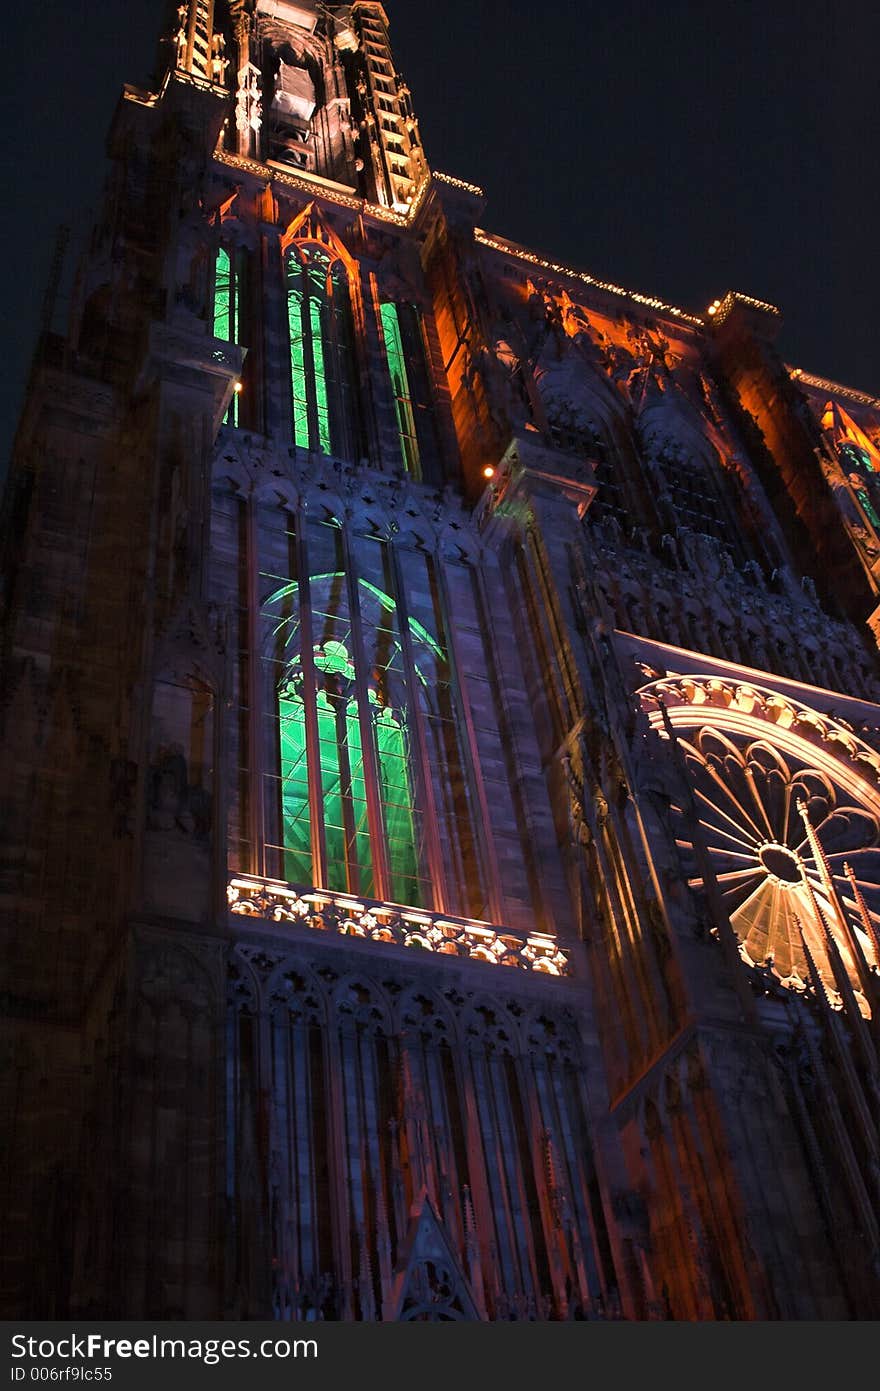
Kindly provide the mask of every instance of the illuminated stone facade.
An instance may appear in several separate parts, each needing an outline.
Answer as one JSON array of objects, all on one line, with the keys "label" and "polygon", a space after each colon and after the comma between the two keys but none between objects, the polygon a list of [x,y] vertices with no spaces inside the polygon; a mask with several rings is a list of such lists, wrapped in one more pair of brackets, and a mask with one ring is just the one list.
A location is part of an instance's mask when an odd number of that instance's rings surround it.
[{"label": "illuminated stone facade", "polygon": [[481,190],[429,169],[380,5],[194,0],[174,12],[159,92],[125,89],[111,130],[108,198],[77,280],[68,327],[40,342],[6,496],[2,899],[7,978],[2,1108],[14,1122],[6,1164],[4,1316],[416,1319],[812,1319],[880,1316],[878,1061],[880,878],[880,401],[785,366],[774,346],[778,310],[734,293],[697,315],[563,266],[479,229]]}]

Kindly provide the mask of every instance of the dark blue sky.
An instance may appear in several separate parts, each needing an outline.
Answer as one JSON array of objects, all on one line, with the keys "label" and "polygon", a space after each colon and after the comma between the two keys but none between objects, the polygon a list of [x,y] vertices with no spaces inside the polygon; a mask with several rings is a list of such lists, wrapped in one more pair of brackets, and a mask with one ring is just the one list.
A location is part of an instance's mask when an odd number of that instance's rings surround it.
[{"label": "dark blue sky", "polygon": [[[880,394],[876,252],[880,203],[876,151],[880,9],[858,0],[832,4],[817,0],[703,0],[615,0],[608,5],[572,0],[534,2],[387,0],[395,53],[412,91],[429,160],[437,168],[482,184],[489,196],[484,225],[573,265],[697,311],[729,287],[778,303],[786,318],[780,345],[790,362]],[[122,82],[148,80],[162,13],[161,0],[92,3],[43,0],[39,6],[18,6],[8,20],[3,97],[5,215],[1,226],[10,348],[2,381],[0,463],[4,461],[36,332],[56,226],[94,205],[100,191],[104,135]]]}]

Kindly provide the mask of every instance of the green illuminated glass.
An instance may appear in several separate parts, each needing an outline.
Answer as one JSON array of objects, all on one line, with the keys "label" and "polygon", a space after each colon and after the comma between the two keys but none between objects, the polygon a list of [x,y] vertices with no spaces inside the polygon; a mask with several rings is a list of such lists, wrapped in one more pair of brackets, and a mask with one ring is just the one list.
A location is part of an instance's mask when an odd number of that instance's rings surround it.
[{"label": "green illuminated glass", "polygon": [[315,397],[319,444],[322,451],[326,453],[331,452],[329,414],[323,336],[321,305],[317,298],[310,297],[309,306]]},{"label": "green illuminated glass", "polygon": [[227,341],[231,340],[231,266],[229,252],[222,247],[217,252],[215,277],[214,322],[213,332],[215,337]]},{"label": "green illuminated glass", "polygon": [[859,470],[863,469],[872,472],[876,472],[868,451],[848,441],[838,446],[838,453],[842,464],[851,469]]},{"label": "green illuminated glass", "polygon": [[[237,259],[226,247],[220,246],[217,252],[215,266],[213,333],[216,338],[236,344],[240,343],[240,320],[241,274]],[[234,393],[226,417],[227,423],[238,425],[238,396]]]},{"label": "green illuminated glass", "polygon": [[349,885],[352,890],[370,897],[374,891],[372,859],[367,811],[365,775],[357,701],[351,697],[346,708],[345,735],[345,751],[348,762],[347,806],[349,821],[347,829],[347,858],[349,870]]},{"label": "green illuminated glass", "polygon": [[862,490],[857,490],[857,496],[867,517],[876,528],[880,529],[880,518],[869,497],[866,491]]},{"label": "green illuminated glass", "polygon": [[357,457],[358,415],[352,375],[352,349],[347,277],[340,261],[332,262],[325,249],[309,244],[289,248],[286,259],[286,276],[294,437],[296,445],[346,457]]},{"label": "green illuminated glass", "polygon": [[[312,655],[315,676],[319,767],[313,774],[318,784],[327,862],[327,888],[372,897],[375,892],[373,857],[367,808],[366,769],[362,741],[365,723],[358,708],[344,577],[341,570],[328,570],[311,576],[313,632],[323,634],[314,644]],[[399,697],[403,694],[396,674],[402,659],[395,628],[387,625],[397,606],[387,593],[362,579],[363,601],[369,608],[367,642],[373,642],[367,700],[392,899],[418,907],[421,900],[416,812],[413,800],[411,759],[404,698],[391,705],[388,698],[392,678]],[[278,698],[284,876],[290,883],[313,884],[306,719],[302,693],[301,656],[294,652],[279,687]],[[283,645],[296,643],[298,631],[298,586],[294,580],[274,592],[266,602],[267,609],[287,613],[274,628]],[[412,639],[437,646],[420,624],[412,624]],[[378,629],[372,634],[372,613],[379,608]],[[381,649],[385,660],[374,660]]]},{"label": "green illuminated glass", "polygon": [[282,807],[284,854],[284,875],[289,882],[307,884],[312,883],[309,801],[304,704],[301,697],[291,689],[288,694],[279,696],[280,754],[282,789]]},{"label": "green illuminated glass", "polygon": [[291,366],[291,385],[295,444],[308,449],[309,441],[307,375],[305,361],[305,342],[303,330],[303,294],[299,286],[288,283],[288,318]]},{"label": "green illuminated glass", "polygon": [[321,788],[328,873],[328,887],[338,890],[347,890],[345,843],[345,820],[342,796],[337,717],[325,691],[319,690],[317,694],[317,708],[319,740]]},{"label": "green illuminated glass", "polygon": [[412,797],[409,773],[409,758],[405,734],[398,717],[387,707],[374,714],[382,799],[391,883],[391,896],[394,901],[411,903],[414,896],[411,888],[416,882],[418,870]]},{"label": "green illuminated glass", "polygon": [[411,392],[406,365],[397,306],[391,302],[383,302],[380,306],[380,317],[389,371],[393,387],[400,445],[404,463],[408,471],[414,473],[418,471],[419,455]]},{"label": "green illuminated glass", "polygon": [[328,888],[370,895],[373,883],[362,750],[357,704],[352,692],[354,668],[344,643],[330,638],[314,650],[314,661],[319,681],[323,680],[317,695],[322,797],[328,870]]}]

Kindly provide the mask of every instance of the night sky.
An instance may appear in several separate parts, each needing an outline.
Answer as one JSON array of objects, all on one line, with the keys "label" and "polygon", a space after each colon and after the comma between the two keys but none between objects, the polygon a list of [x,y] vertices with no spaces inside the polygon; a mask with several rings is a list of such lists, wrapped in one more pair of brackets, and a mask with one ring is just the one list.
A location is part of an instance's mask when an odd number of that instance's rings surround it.
[{"label": "night sky", "polygon": [[[880,7],[861,0],[739,0],[615,0],[608,4],[553,0],[536,2],[387,0],[397,64],[410,85],[430,165],[484,186],[489,200],[482,224],[561,261],[698,312],[729,287],[772,301],[784,310],[782,349],[789,362],[880,395],[876,250],[880,192],[876,160]],[[0,465],[5,461],[37,329],[56,227],[95,206],[102,180],[104,137],[122,82],[149,83],[162,13],[162,1],[44,0],[4,15],[3,123],[5,312],[11,345],[2,381]]]}]

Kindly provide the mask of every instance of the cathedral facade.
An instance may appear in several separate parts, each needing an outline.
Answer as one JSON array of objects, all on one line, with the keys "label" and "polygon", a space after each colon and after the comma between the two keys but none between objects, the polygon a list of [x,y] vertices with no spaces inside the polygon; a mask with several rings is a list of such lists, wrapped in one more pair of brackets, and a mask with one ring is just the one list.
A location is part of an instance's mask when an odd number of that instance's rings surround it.
[{"label": "cathedral facade", "polygon": [[832,1319],[880,1317],[880,401],[787,365],[777,351],[778,309],[732,291],[698,315],[563,265],[482,229],[482,190],[429,168],[381,3],[328,7],[303,0],[188,0],[170,13],[157,91],[125,87],[112,123],[107,199],[79,267],[65,330],[44,333],[34,364],[4,503],[2,716],[3,1110],[7,1118],[3,1316],[276,1319]]}]

